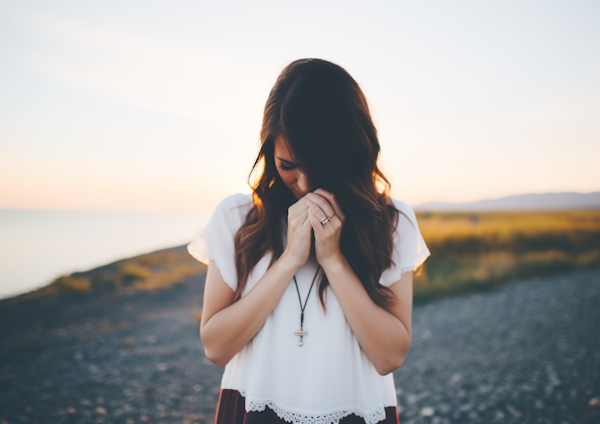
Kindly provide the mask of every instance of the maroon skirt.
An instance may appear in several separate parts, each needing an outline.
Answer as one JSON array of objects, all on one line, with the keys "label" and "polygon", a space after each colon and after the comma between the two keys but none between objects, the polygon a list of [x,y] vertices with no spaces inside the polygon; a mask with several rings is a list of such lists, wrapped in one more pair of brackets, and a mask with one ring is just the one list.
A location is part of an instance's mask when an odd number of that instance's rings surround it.
[{"label": "maroon skirt", "polygon": [[[221,389],[217,409],[215,424],[290,424],[279,417],[269,406],[266,406],[264,411],[257,411],[245,412],[245,398],[241,395],[239,391],[231,389]],[[378,424],[399,424],[399,417],[395,406],[385,407],[386,418]],[[351,414],[339,420],[339,424],[365,424],[365,420],[355,414]]]}]

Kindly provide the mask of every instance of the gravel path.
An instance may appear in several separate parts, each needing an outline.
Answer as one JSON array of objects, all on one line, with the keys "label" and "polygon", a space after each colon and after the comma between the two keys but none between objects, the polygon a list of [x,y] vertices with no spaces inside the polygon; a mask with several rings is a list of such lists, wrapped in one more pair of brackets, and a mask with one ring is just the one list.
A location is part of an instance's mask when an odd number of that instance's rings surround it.
[{"label": "gravel path", "polygon": [[[153,293],[118,294],[114,293],[76,294],[12,304],[0,300],[0,423],[213,423],[222,371],[203,356],[195,311],[202,305],[203,274],[190,277],[185,285]],[[413,342],[405,363],[395,374],[401,424],[448,423],[600,423],[600,267],[516,283],[492,292],[462,296],[415,307],[413,313]]]},{"label": "gravel path", "polygon": [[413,343],[404,364],[395,374],[401,423],[505,423],[509,422],[532,423],[600,423],[600,269],[578,271],[550,277],[528,279],[486,294],[476,294],[443,300],[415,308],[413,314]]}]

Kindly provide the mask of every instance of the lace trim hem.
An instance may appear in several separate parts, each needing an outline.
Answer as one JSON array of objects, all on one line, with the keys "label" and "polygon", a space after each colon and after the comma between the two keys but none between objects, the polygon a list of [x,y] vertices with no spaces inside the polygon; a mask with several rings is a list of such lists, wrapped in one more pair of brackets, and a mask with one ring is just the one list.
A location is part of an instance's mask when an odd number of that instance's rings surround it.
[{"label": "lace trim hem", "polygon": [[376,424],[386,419],[385,407],[380,407],[367,413],[354,408],[335,411],[324,413],[316,413],[312,414],[295,412],[282,408],[272,401],[268,400],[264,401],[260,400],[248,399],[244,390],[238,389],[240,393],[245,399],[245,408],[247,412],[258,411],[264,411],[267,405],[276,413],[278,417],[288,422],[295,424],[338,424],[341,419],[354,413],[365,420],[366,424]]}]

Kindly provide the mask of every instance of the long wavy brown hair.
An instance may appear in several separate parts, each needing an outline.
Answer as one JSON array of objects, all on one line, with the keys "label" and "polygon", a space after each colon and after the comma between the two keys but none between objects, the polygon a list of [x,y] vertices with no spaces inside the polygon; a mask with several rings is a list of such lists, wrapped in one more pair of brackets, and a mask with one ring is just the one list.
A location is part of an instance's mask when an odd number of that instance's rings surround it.
[{"label": "long wavy brown hair", "polygon": [[[286,66],[277,78],[266,102],[260,136],[261,147],[248,176],[248,182],[252,189],[254,204],[235,237],[235,254],[238,282],[234,302],[241,297],[251,270],[270,249],[273,253],[269,268],[283,253],[282,231],[286,230],[288,208],[298,201],[279,175],[274,158],[274,145],[276,137],[282,136],[294,161],[308,178],[312,188],[322,188],[333,193],[346,217],[340,241],[341,251],[373,301],[388,311],[394,298],[389,288],[378,283],[382,273],[392,264],[393,236],[400,212],[389,199],[391,184],[377,166],[380,146],[366,98],[359,86],[346,70],[336,64],[320,59],[299,59]],[[319,283],[319,299],[325,311],[324,293],[329,283],[324,272]],[[258,175],[251,184],[252,176],[258,169]]]}]

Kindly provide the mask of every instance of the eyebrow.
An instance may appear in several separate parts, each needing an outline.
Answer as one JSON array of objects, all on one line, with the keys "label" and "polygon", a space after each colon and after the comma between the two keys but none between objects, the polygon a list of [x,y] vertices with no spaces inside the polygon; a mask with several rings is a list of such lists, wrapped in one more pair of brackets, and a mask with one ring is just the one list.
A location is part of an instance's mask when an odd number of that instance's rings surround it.
[{"label": "eyebrow", "polygon": [[288,160],[278,157],[277,158],[282,161],[287,163],[294,164],[294,163]]}]

